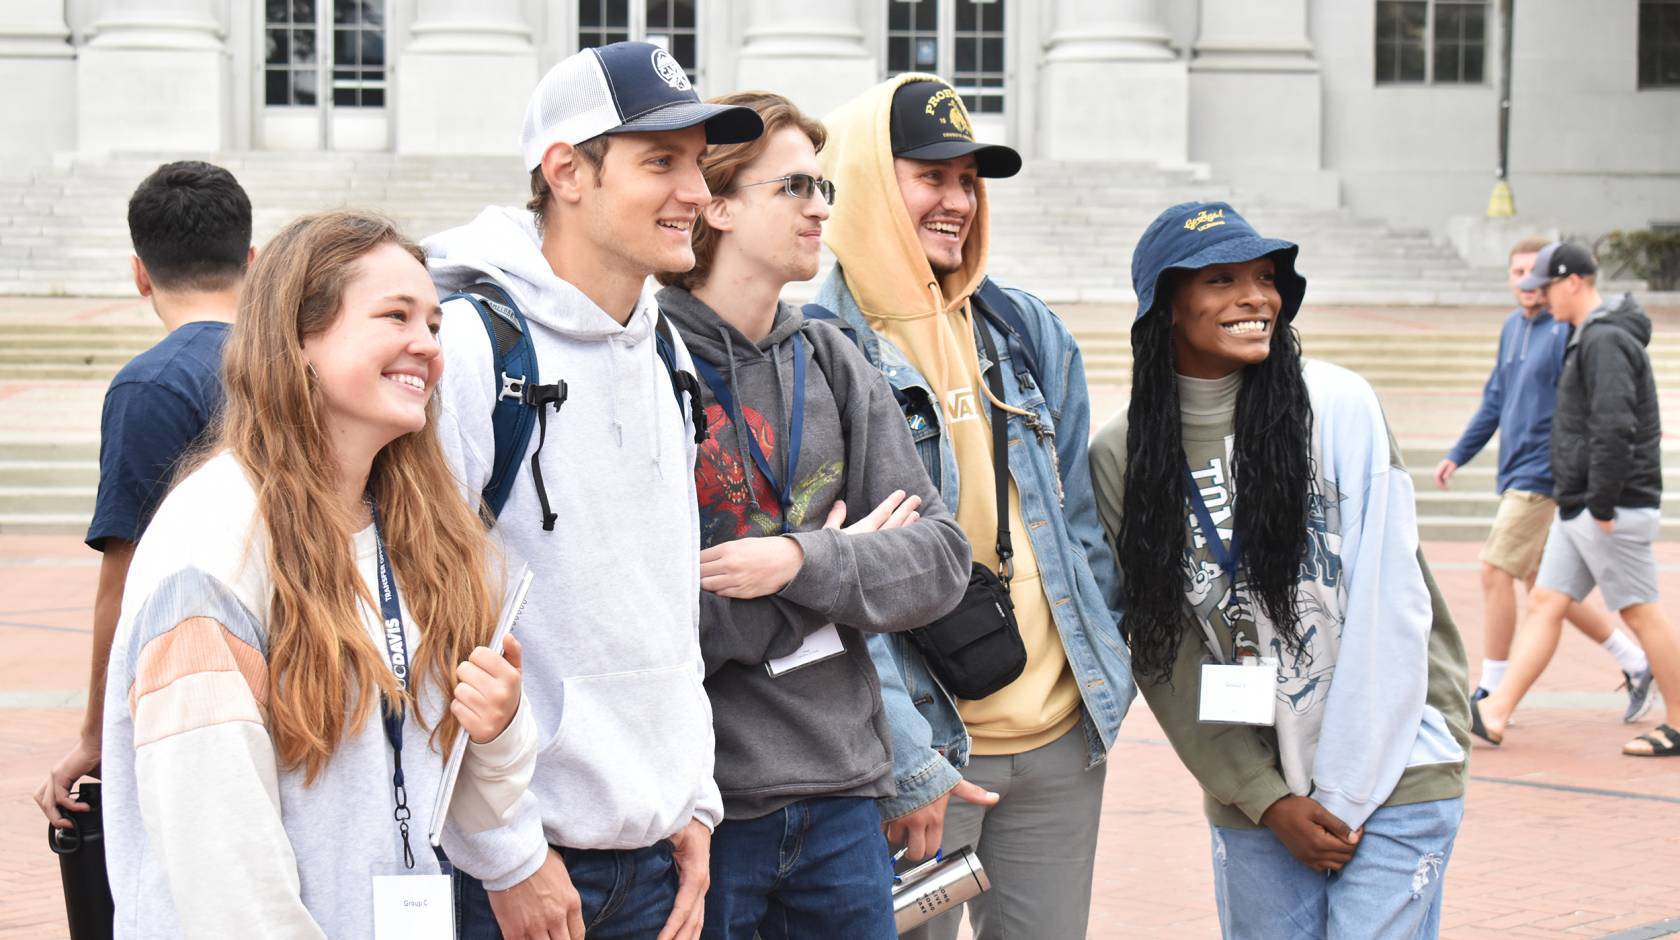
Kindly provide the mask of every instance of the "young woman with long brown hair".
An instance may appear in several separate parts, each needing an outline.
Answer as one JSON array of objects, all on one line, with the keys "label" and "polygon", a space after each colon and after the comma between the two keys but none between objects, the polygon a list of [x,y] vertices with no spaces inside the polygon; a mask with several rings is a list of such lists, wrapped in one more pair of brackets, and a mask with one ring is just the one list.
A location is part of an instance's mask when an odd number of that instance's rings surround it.
[{"label": "young woman with long brown hair", "polygon": [[440,873],[440,863],[424,844],[449,744],[463,727],[471,739],[449,821],[466,830],[496,825],[523,795],[535,749],[534,725],[521,707],[518,646],[510,637],[506,658],[489,650],[500,591],[484,528],[459,495],[431,427],[442,360],[437,342],[438,302],[418,249],[385,220],[346,211],[300,218],[264,248],[247,282],[223,364],[227,398],[218,440],[164,501],[135,556],[112,655],[105,716],[108,861],[120,936],[373,936],[376,876]]}]

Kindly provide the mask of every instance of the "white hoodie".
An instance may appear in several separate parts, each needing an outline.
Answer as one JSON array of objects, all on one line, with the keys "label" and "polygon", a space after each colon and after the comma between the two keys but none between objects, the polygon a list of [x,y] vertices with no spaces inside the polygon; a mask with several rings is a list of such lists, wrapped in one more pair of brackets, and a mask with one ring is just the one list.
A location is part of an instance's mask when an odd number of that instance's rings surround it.
[{"label": "white hoodie", "polygon": [[[423,243],[440,296],[489,278],[509,292],[527,318],[543,383],[565,380],[570,395],[558,411],[550,410],[540,460],[549,501],[558,517],[553,531],[544,531],[528,459],[539,443],[536,429],[517,467],[517,479],[495,529],[511,558],[530,562],[536,578],[517,631],[525,647],[524,688],[537,717],[541,746],[532,785],[538,807],[507,826],[445,843],[453,863],[497,891],[527,879],[540,866],[547,843],[585,849],[640,849],[676,834],[693,817],[712,827],[721,819],[722,803],[713,778],[714,738],[698,640],[699,534],[693,470],[696,455],[686,402],[679,404],[654,342],[655,302],[645,291],[623,327],[574,286],[556,276],[544,256],[529,212],[492,206],[466,226],[438,234]],[[447,365],[439,387],[441,444],[475,506],[490,475],[495,446],[491,420],[498,384],[486,329],[468,301],[445,303],[441,339]],[[679,338],[676,342],[679,367],[692,368]]]}]

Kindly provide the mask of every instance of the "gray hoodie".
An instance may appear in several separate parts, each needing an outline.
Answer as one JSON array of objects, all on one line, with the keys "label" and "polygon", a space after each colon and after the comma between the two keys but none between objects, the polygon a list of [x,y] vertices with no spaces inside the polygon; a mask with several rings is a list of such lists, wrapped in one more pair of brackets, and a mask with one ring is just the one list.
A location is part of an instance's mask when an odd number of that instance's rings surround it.
[{"label": "gray hoodie", "polygon": [[[717,746],[715,769],[728,819],[754,818],[808,797],[879,797],[892,795],[890,738],[876,674],[860,631],[889,632],[921,626],[952,609],[962,596],[970,572],[970,545],[929,480],[889,384],[837,328],[805,320],[797,309],[781,303],[768,336],[756,345],[686,290],[667,287],[657,299],[695,357],[712,364],[729,390],[734,413],[727,413],[707,383],[701,383],[711,437],[701,446],[695,470],[703,545],[783,532],[779,498],[752,464],[747,435],[754,435],[777,480],[786,480],[795,334],[804,337],[805,397],[800,448],[787,522],[806,559],[798,575],[776,596],[744,601],[701,592],[701,636]],[[835,500],[843,499],[853,520],[866,514],[896,489],[922,497],[921,520],[909,527],[862,535],[821,528]],[[772,678],[762,663],[793,651],[805,636],[829,623],[837,623],[846,653]]]},{"label": "gray hoodie", "polygon": [[[494,532],[514,559],[528,561],[536,577],[517,631],[524,645],[524,690],[538,723],[541,745],[531,786],[539,811],[526,812],[509,825],[444,845],[455,865],[496,891],[521,881],[540,866],[547,843],[587,849],[638,849],[670,837],[694,818],[715,826],[723,810],[712,776],[712,725],[698,641],[698,531],[693,478],[694,445],[687,406],[674,400],[670,376],[655,351],[653,297],[646,291],[623,326],[553,271],[542,254],[529,212],[492,207],[469,224],[425,240],[429,267],[441,294],[490,277],[512,295],[527,317],[543,381],[566,380],[570,395],[558,412],[550,412],[540,462],[557,525],[543,532],[527,455],[539,444],[534,432]],[[490,474],[495,447],[491,419],[496,391],[489,338],[470,304],[462,300],[445,304],[441,337],[446,366],[440,386],[439,439],[466,492],[474,501]],[[678,367],[692,364],[678,341]]]}]

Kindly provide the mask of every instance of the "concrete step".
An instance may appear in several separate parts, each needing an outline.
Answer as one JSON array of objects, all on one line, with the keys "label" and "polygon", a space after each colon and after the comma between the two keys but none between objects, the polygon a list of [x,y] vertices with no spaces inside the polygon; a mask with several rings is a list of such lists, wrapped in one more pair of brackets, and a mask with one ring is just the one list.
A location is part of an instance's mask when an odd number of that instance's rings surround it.
[{"label": "concrete step", "polygon": [[97,464],[99,453],[99,441],[97,434],[80,436],[57,434],[36,434],[30,435],[12,434],[0,437],[0,454],[6,461],[29,462],[68,462]]},{"label": "concrete step", "polygon": [[0,485],[0,516],[11,514],[79,514],[85,518],[91,518],[94,507],[96,491],[94,486],[34,485],[21,486],[13,485]]},{"label": "concrete step", "polygon": [[91,520],[91,511],[85,514],[72,512],[56,513],[0,513],[0,535],[84,535]]},{"label": "concrete step", "polygon": [[47,486],[97,488],[99,470],[96,454],[88,459],[43,460],[16,459],[11,457],[0,458],[0,487],[34,487]]}]

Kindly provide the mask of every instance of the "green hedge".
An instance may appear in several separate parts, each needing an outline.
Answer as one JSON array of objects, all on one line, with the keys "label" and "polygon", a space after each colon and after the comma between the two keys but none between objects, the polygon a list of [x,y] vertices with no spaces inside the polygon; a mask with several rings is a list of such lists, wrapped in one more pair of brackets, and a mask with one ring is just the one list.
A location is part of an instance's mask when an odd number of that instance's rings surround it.
[{"label": "green hedge", "polygon": [[1646,281],[1653,290],[1672,291],[1680,288],[1680,229],[1665,228],[1660,230],[1613,231],[1604,236],[1595,248],[1602,265],[1613,277],[1629,274]]}]

